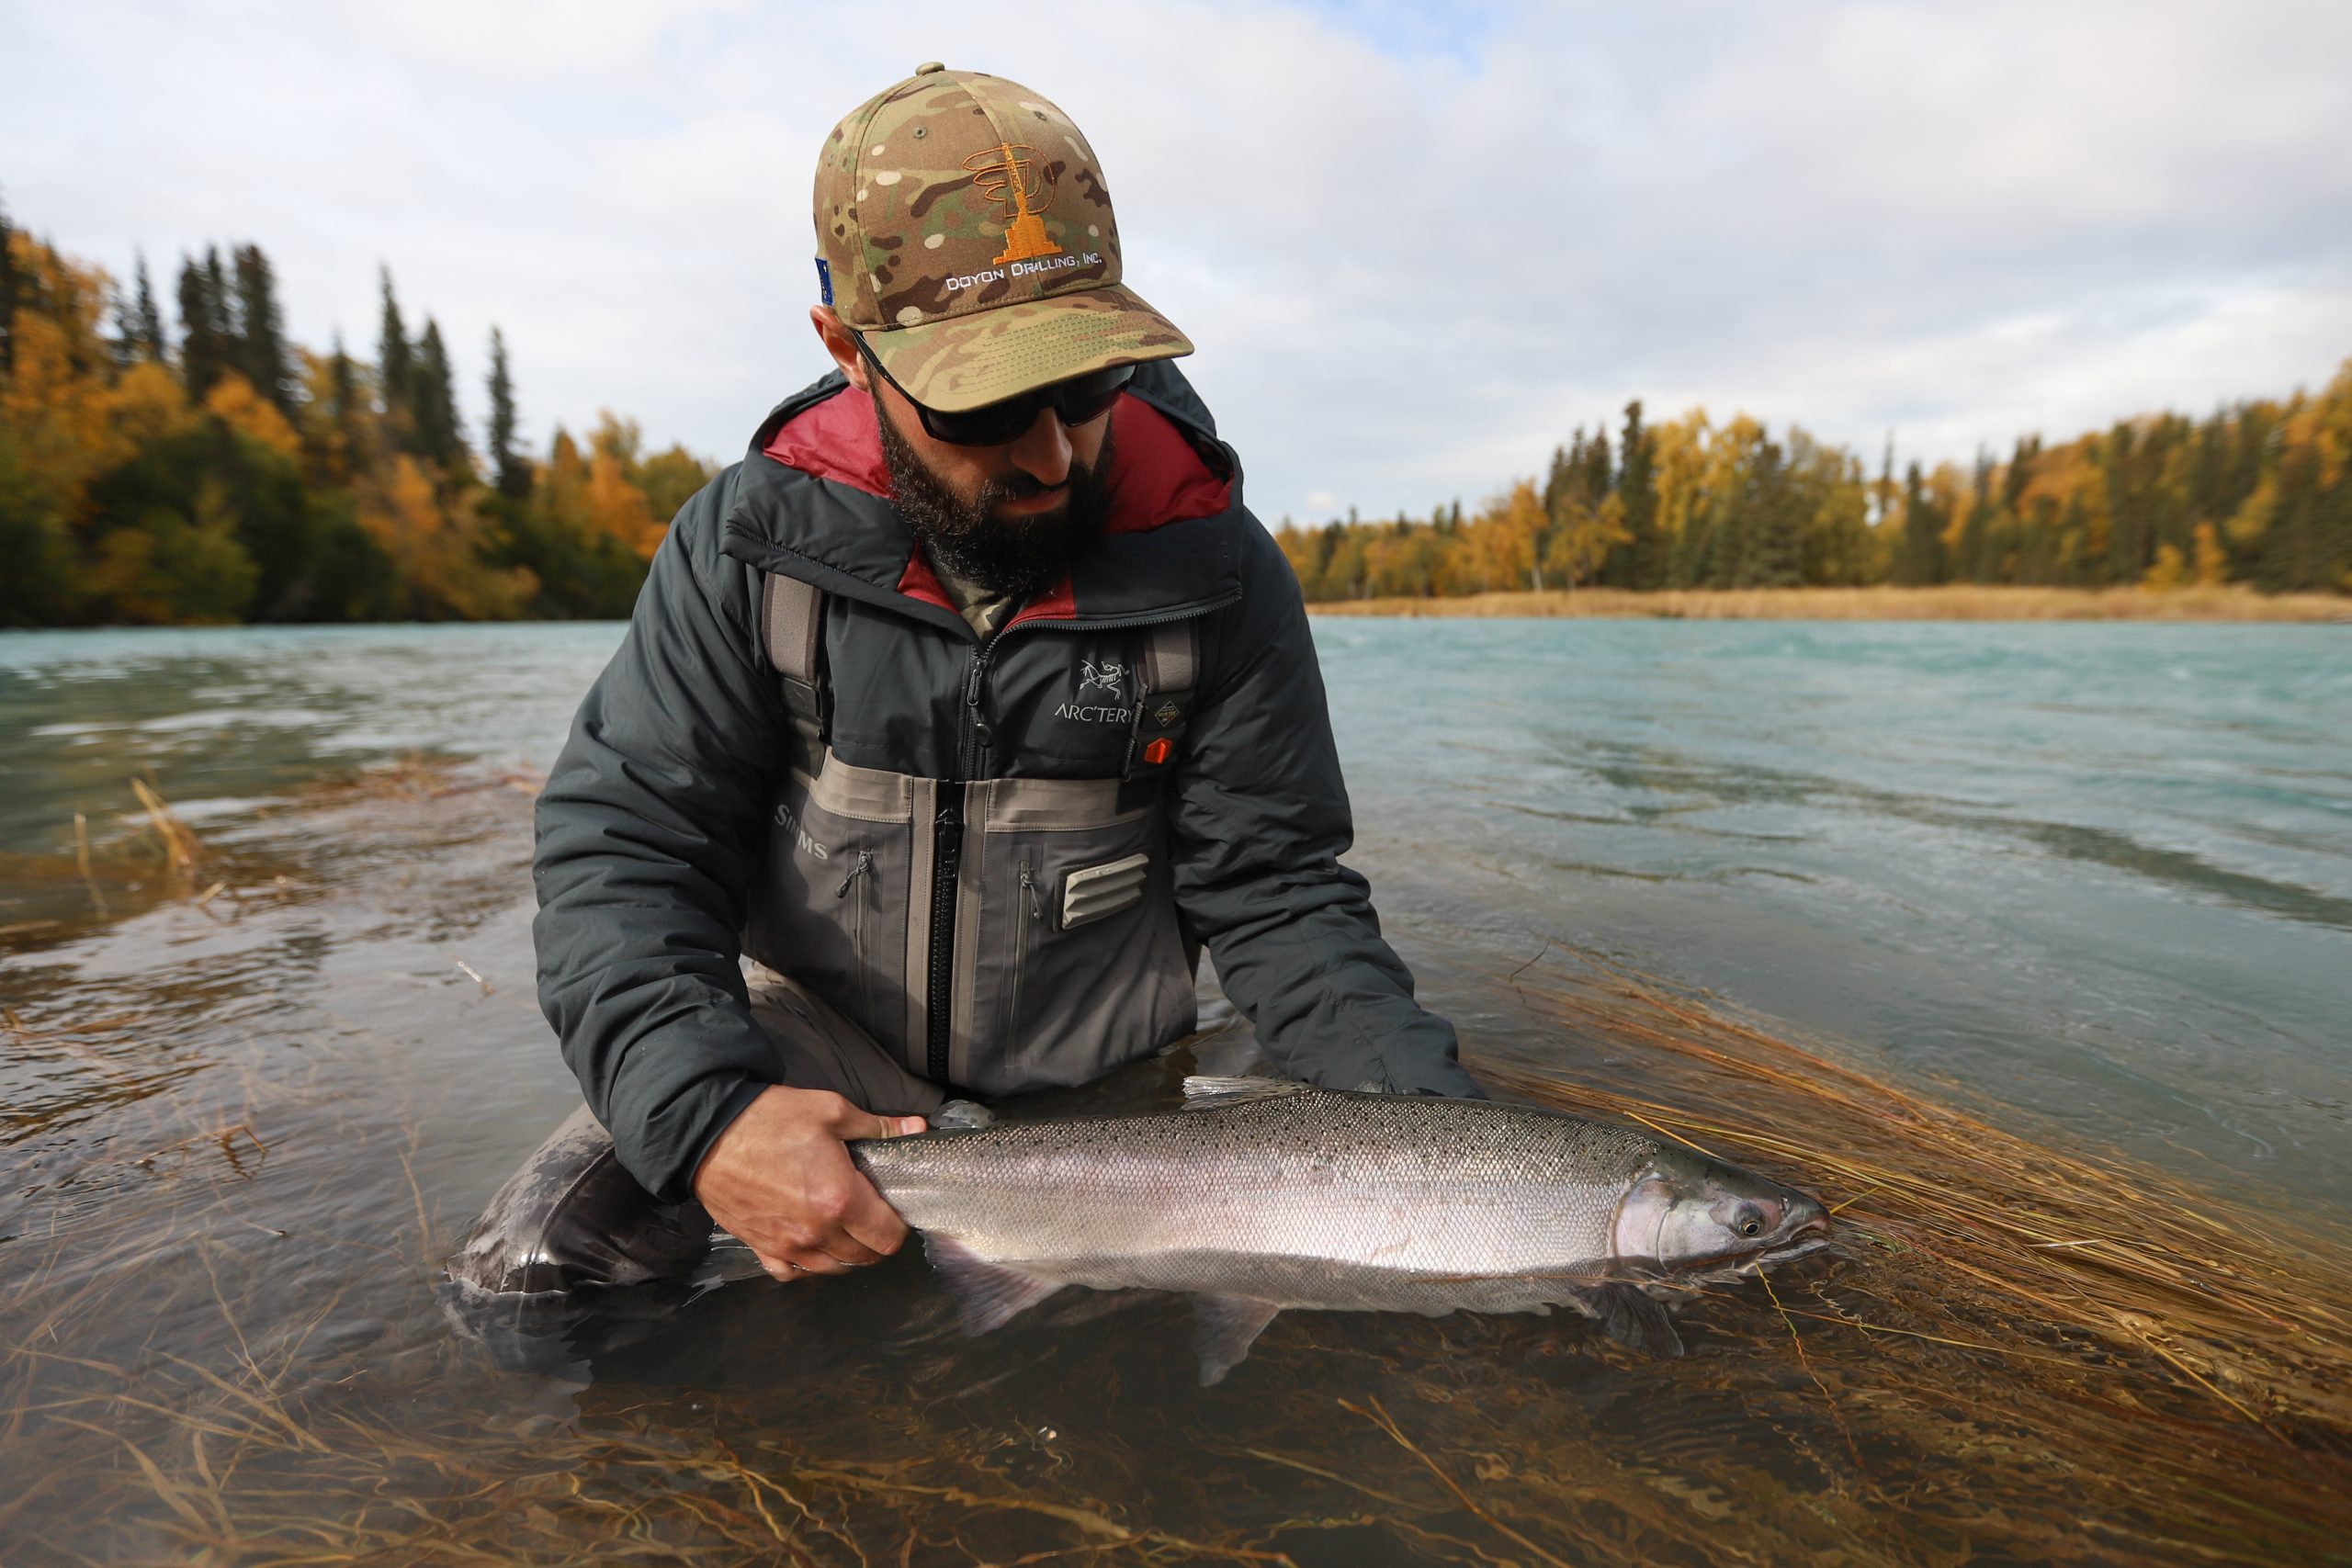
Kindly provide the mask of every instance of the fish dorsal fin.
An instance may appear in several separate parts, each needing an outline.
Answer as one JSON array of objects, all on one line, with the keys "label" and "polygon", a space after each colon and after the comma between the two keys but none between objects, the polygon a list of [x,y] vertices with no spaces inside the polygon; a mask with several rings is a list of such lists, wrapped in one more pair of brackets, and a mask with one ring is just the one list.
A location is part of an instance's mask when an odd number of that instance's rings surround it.
[{"label": "fish dorsal fin", "polygon": [[1042,1278],[982,1258],[965,1245],[948,1236],[925,1233],[924,1248],[933,1266],[942,1274],[956,1300],[966,1333],[976,1336],[994,1329],[1062,1288],[1062,1282]]},{"label": "fish dorsal fin", "polygon": [[1189,1076],[1183,1080],[1184,1110],[1195,1110],[1244,1103],[1310,1091],[1314,1086],[1300,1082],[1260,1077],[1229,1077]]},{"label": "fish dorsal fin", "polygon": [[1256,1337],[1282,1309],[1278,1305],[1252,1298],[1204,1294],[1194,1299],[1195,1319],[1194,1347],[1199,1359],[1199,1382],[1204,1388],[1219,1383],[1232,1368],[1245,1359]]},{"label": "fish dorsal fin", "polygon": [[964,1100],[950,1100],[926,1116],[927,1132],[977,1131],[995,1125],[997,1119],[993,1111],[976,1102]]}]

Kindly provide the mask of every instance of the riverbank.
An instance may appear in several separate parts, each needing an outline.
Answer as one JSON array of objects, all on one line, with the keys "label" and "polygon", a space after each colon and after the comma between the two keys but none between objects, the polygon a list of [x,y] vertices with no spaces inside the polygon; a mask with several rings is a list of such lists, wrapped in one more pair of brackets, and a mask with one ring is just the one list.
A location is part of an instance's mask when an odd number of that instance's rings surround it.
[{"label": "riverbank", "polygon": [[2264,595],[2240,584],[2165,591],[1951,585],[1928,588],[1869,587],[1634,592],[1612,589],[1496,593],[1435,598],[1393,597],[1314,603],[1309,610],[1321,615],[1423,617],[1577,617],[1883,621],[2094,621],[2352,623],[2352,597],[2321,594]]}]

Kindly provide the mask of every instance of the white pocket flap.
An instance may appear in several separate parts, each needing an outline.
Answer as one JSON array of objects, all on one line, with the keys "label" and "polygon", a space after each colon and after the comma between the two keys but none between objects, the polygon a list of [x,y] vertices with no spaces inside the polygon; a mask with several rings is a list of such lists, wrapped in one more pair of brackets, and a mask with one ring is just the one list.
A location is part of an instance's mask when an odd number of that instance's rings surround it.
[{"label": "white pocket flap", "polygon": [[1141,900],[1149,858],[1147,853],[1138,852],[1102,865],[1074,870],[1065,877],[1059,925],[1065,930],[1123,909]]}]

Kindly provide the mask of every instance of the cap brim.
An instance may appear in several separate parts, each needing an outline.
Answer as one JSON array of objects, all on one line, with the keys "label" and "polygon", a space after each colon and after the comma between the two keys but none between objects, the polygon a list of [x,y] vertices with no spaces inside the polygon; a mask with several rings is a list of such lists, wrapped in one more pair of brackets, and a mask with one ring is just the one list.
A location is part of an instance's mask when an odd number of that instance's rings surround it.
[{"label": "cap brim", "polygon": [[1164,317],[1123,285],[1114,285],[991,309],[938,321],[860,334],[900,389],[916,401],[939,412],[958,412],[991,404],[1049,384],[1114,366],[1176,357],[1193,353],[1193,344]]}]

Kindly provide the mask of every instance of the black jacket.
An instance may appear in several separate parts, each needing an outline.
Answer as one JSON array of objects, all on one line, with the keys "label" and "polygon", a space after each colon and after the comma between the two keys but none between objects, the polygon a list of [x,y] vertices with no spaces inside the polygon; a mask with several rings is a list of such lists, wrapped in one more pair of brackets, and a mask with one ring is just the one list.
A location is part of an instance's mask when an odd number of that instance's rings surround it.
[{"label": "black jacket", "polygon": [[1275,542],[1240,503],[1238,464],[1181,374],[1148,366],[1120,412],[1114,529],[1086,547],[1063,591],[1031,607],[981,652],[965,620],[935,596],[907,528],[887,500],[866,400],[831,376],[774,411],[745,457],[686,502],[655,558],[623,644],[588,694],[537,808],[537,943],[541,1002],[587,1098],[628,1169],[660,1198],[684,1197],[703,1152],[769,1078],[775,1048],[752,1021],[739,959],[751,892],[794,736],[760,630],[762,581],[773,570],[824,589],[834,753],[849,763],[931,778],[1116,777],[1126,761],[1127,730],[1072,716],[1070,674],[1080,660],[1122,658],[1138,624],[1177,614],[1199,615],[1200,678],[1188,728],[1165,784],[1171,890],[1185,935],[1208,947],[1221,981],[1276,1061],[1301,1077],[1330,1086],[1475,1095],[1448,1024],[1416,1005],[1408,972],[1383,939],[1363,878],[1339,863],[1352,829],[1309,628],[1296,582]]}]

